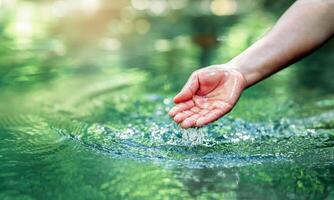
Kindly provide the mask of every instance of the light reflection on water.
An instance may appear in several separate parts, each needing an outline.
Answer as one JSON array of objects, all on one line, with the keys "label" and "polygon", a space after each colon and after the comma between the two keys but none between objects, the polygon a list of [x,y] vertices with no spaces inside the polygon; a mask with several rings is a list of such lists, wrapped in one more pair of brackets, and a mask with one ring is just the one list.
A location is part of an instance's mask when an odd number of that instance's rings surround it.
[{"label": "light reflection on water", "polygon": [[[295,100],[294,93],[289,93],[290,87],[280,87],[284,81],[282,74],[268,82],[246,91],[232,113],[211,125],[198,129],[183,130],[171,120],[167,114],[172,105],[171,97],[176,92],[168,93],[158,92],[161,85],[156,86],[154,91],[147,87],[154,76],[141,70],[113,70],[96,71],[92,73],[76,73],[59,77],[48,84],[39,84],[34,88],[20,88],[15,85],[4,88],[1,99],[8,104],[1,104],[0,129],[0,198],[15,197],[23,199],[25,194],[32,198],[63,198],[78,199],[72,193],[80,193],[79,198],[84,198],[90,194],[92,199],[101,198],[146,198],[158,199],[164,197],[186,199],[198,198],[209,199],[232,199],[253,197],[266,198],[268,186],[276,198],[294,197],[299,194],[300,200],[310,196],[326,195],[332,193],[334,153],[333,122],[334,117],[333,97],[329,95],[301,101]],[[280,90],[265,89],[268,84]],[[136,182],[141,182],[142,186],[137,186]],[[61,186],[56,182],[63,182]],[[255,193],[250,188],[256,189]]]},{"label": "light reflection on water", "polygon": [[[211,125],[198,129],[183,130],[169,119],[167,112],[172,105],[171,98],[184,83],[188,75],[200,65],[209,61],[221,63],[245,48],[269,26],[274,17],[267,11],[247,8],[256,4],[239,3],[240,9],[244,6],[248,17],[238,20],[239,16],[221,17],[213,16],[207,17],[193,11],[202,3],[189,4],[184,0],[181,7],[164,12],[166,18],[138,9],[141,14],[118,17],[115,11],[131,4],[138,6],[138,1],[119,1],[113,5],[101,0],[101,9],[88,14],[89,6],[82,4],[85,8],[74,6],[63,12],[57,9],[66,6],[66,1],[43,3],[39,1],[13,1],[13,6],[0,14],[0,112],[0,199],[269,199],[334,199],[334,110],[332,56],[333,45],[329,45],[312,58],[278,74],[244,93],[232,113]],[[201,31],[213,28],[211,22],[220,22],[225,29],[208,37],[217,48],[217,57],[209,50],[194,43],[201,41]],[[70,9],[83,9],[73,17]],[[48,4],[55,6],[50,14],[47,9]],[[128,7],[125,12],[136,12]]]},{"label": "light reflection on water", "polygon": [[[260,199],[267,194],[263,188],[267,184],[276,184],[270,187],[277,197],[283,197],[282,190],[291,195],[298,193],[310,195],[309,191],[317,195],[333,180],[332,174],[333,158],[333,127],[329,126],[334,116],[334,112],[330,111],[308,117],[282,118],[275,121],[250,121],[239,118],[228,116],[205,128],[184,130],[174,124],[166,113],[171,104],[170,99],[162,96],[150,96],[137,100],[127,100],[127,105],[119,110],[115,109],[119,101],[113,99],[98,109],[93,109],[87,117],[77,116],[73,113],[56,110],[52,113],[47,105],[39,111],[0,117],[1,140],[0,157],[1,162],[0,171],[1,186],[2,190],[0,197],[25,197],[22,193],[12,188],[19,187],[31,197],[42,198],[61,198],[65,195],[74,198],[70,193],[74,191],[83,191],[79,198],[91,193],[92,198],[103,197],[137,198],[136,191],[140,190],[133,187],[132,181],[141,181],[145,184],[139,188],[147,192],[139,195],[146,198],[156,198],[165,197],[173,190],[173,197],[185,197],[189,199],[197,197],[212,199],[246,197],[257,195]],[[291,190],[294,184],[290,179],[305,184],[316,181],[306,189]],[[40,186],[40,181],[57,193],[45,193]],[[48,180],[64,181],[64,186],[58,186]],[[155,194],[153,187],[167,193]],[[250,187],[259,190],[254,194],[250,194]],[[283,181],[277,185],[275,181]],[[292,176],[285,180],[285,176]],[[14,180],[9,182],[4,180]]]},{"label": "light reflection on water", "polygon": [[[49,115],[32,115],[10,118],[2,118],[0,125],[3,130],[18,132],[20,136],[34,144],[34,139],[39,140],[35,142],[48,146],[48,142],[60,143],[64,140],[69,140],[110,156],[131,158],[137,160],[153,160],[159,163],[193,168],[204,167],[232,167],[272,161],[288,161],[302,155],[309,150],[326,147],[325,142],[332,139],[332,128],[325,128],[326,124],[332,121],[334,112],[328,112],[315,116],[303,118],[283,118],[276,121],[256,122],[247,121],[240,118],[226,117],[206,127],[184,130],[170,120],[167,114],[167,110],[171,105],[170,99],[157,98],[134,102],[129,101],[128,109],[121,111],[114,110],[110,115],[107,123],[97,123],[88,119],[70,119],[75,116],[65,116],[60,113],[56,113]],[[147,104],[154,105],[152,111],[147,115],[142,113]],[[113,106],[117,107],[114,102]]]}]

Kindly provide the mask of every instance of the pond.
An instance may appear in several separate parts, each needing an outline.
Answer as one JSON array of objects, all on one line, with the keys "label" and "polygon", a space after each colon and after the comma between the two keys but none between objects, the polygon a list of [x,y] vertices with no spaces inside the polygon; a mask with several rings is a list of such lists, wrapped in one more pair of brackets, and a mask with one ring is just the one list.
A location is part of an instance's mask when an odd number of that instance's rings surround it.
[{"label": "pond", "polygon": [[[116,1],[112,4],[105,1],[84,1],[89,5],[78,8],[74,2],[72,7],[64,1],[37,2],[23,1],[0,1],[3,11],[0,17],[0,199],[334,199],[334,99],[333,40],[308,58],[245,91],[238,103],[231,113],[214,123],[202,128],[183,130],[168,117],[168,110],[173,106],[172,98],[182,86],[191,72],[206,64],[224,62],[251,43],[273,23],[275,16],[259,5],[253,5],[256,12],[239,11],[223,17],[185,15],[186,9],[180,3],[167,14],[157,5],[147,14],[139,1]],[[229,26],[224,30],[216,30],[217,43],[209,48],[200,42],[206,34],[191,27],[206,24],[211,18]],[[235,23],[231,24],[226,23],[227,18]]]}]

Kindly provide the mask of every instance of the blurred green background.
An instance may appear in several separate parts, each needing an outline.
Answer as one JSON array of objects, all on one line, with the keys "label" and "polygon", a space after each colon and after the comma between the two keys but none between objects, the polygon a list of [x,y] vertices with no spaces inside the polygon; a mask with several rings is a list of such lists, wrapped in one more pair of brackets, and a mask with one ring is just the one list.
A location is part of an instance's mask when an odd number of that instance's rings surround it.
[{"label": "blurred green background", "polygon": [[[109,1],[97,0],[67,1],[26,1],[2,0],[0,18],[0,61],[0,87],[14,86],[18,88],[27,88],[39,83],[45,84],[62,76],[80,73],[88,73],[116,68],[125,69],[135,68],[145,71],[158,78],[149,81],[150,89],[166,91],[176,90],[183,84],[188,74],[197,68],[213,64],[226,62],[246,48],[267,31],[284,11],[294,1],[208,0],[155,0]],[[327,44],[322,50],[302,62],[292,75],[293,83],[302,85],[308,90],[313,90],[317,92],[328,92],[333,91],[333,72],[331,68],[333,64],[333,44]]]},{"label": "blurred green background", "polygon": [[168,118],[167,112],[172,106],[171,98],[183,85],[192,71],[208,65],[227,62],[254,42],[273,26],[276,20],[295,1],[248,0],[42,0],[0,0],[0,199],[334,199],[334,138],[334,40],[330,41],[312,55],[245,91],[235,109],[226,117],[205,128],[186,131],[179,128]]}]

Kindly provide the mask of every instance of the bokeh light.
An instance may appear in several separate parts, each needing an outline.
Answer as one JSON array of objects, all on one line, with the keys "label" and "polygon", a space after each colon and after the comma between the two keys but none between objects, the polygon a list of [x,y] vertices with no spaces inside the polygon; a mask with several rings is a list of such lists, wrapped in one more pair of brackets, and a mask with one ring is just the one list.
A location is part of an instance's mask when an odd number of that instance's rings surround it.
[{"label": "bokeh light", "polygon": [[163,39],[158,39],[160,40],[155,41],[155,45],[154,46],[157,51],[163,52],[170,51],[171,49],[171,42],[167,40]]},{"label": "bokeh light", "polygon": [[149,32],[151,27],[150,23],[147,20],[143,19],[138,19],[138,21],[137,19],[135,23],[136,27],[136,32],[140,34],[145,34]]},{"label": "bokeh light", "polygon": [[113,38],[103,38],[102,40],[101,38],[100,44],[102,48],[102,49],[110,51],[116,51],[120,49],[121,47],[121,41],[117,40],[119,39]]},{"label": "bokeh light", "polygon": [[210,6],[212,13],[219,16],[227,15],[231,15],[236,13],[235,12],[237,11],[237,4],[235,0],[213,0]]},{"label": "bokeh light", "polygon": [[156,15],[161,15],[165,14],[168,10],[168,5],[166,1],[164,0],[153,0],[155,1],[151,1],[149,6],[148,9],[151,14]]},{"label": "bokeh light", "polygon": [[147,0],[131,0],[131,5],[137,10],[143,10],[147,9],[149,5],[149,1]]}]

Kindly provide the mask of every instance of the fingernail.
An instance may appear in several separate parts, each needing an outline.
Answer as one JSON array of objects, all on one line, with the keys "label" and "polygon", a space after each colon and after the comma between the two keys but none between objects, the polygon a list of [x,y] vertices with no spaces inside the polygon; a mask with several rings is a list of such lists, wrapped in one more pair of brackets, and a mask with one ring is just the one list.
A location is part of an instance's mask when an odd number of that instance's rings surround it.
[{"label": "fingernail", "polygon": [[205,125],[204,120],[205,119],[198,119],[196,122],[196,126],[201,126]]},{"label": "fingernail", "polygon": [[199,127],[204,125],[203,122],[196,122],[196,126],[198,126]]},{"label": "fingernail", "polygon": [[185,128],[191,128],[189,127],[193,126],[194,122],[193,121],[189,119],[185,119],[181,124],[182,127]]},{"label": "fingernail", "polygon": [[175,113],[174,109],[172,109],[169,111],[169,115],[172,117],[174,117]]},{"label": "fingernail", "polygon": [[185,126],[182,122],[181,127],[185,129],[188,128],[189,128],[186,124]]},{"label": "fingernail", "polygon": [[174,120],[177,124],[178,123],[182,121],[182,116],[178,115],[177,114],[174,118]]}]

